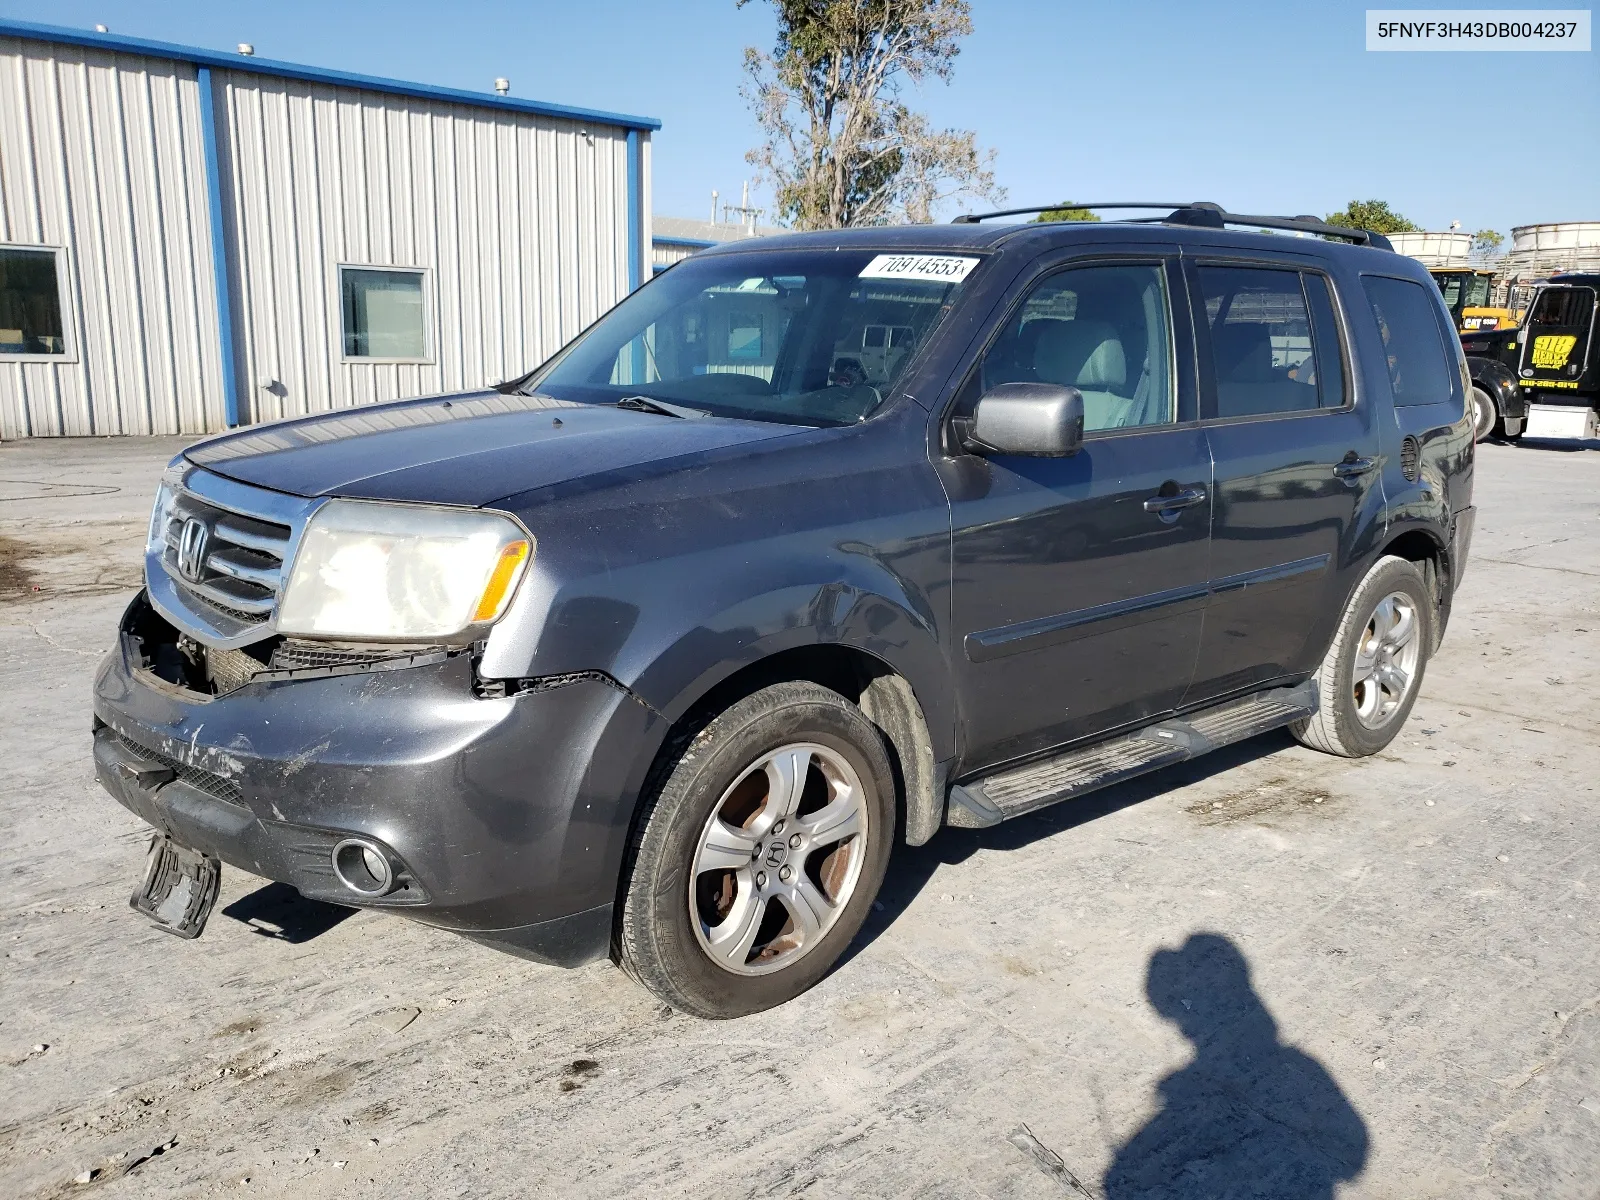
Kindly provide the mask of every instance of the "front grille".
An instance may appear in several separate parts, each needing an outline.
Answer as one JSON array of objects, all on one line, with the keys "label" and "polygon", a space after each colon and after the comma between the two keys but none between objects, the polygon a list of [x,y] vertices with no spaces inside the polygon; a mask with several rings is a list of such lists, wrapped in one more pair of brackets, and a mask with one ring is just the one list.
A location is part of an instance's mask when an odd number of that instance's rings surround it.
[{"label": "front grille", "polygon": [[272,618],[283,581],[281,575],[291,539],[290,527],[216,505],[186,491],[176,496],[163,535],[162,565],[180,589],[201,605],[245,624],[263,624]]},{"label": "front grille", "polygon": [[360,666],[417,653],[415,647],[401,652],[368,648],[350,648],[332,647],[285,638],[274,650],[270,666],[274,671],[326,667]]},{"label": "front grille", "polygon": [[236,805],[243,804],[243,791],[237,783],[213,772],[186,764],[172,757],[146,747],[119,733],[118,740],[133,753],[143,758],[158,762],[174,772],[178,780],[217,799]]}]

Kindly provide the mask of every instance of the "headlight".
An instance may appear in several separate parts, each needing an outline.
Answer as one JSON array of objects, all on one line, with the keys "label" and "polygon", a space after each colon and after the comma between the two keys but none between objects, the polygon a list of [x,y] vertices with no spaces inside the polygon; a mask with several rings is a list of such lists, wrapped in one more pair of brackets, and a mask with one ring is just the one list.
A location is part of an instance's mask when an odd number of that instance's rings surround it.
[{"label": "headlight", "polygon": [[453,639],[475,627],[490,625],[503,614],[533,552],[533,539],[511,518],[487,512],[355,501],[334,500],[319,508],[305,528],[279,608],[278,629],[281,633],[333,638],[409,641]]},{"label": "headlight", "polygon": [[147,538],[146,552],[150,554],[161,554],[165,551],[167,527],[172,517],[176,494],[172,486],[164,481],[159,489],[153,508]]}]

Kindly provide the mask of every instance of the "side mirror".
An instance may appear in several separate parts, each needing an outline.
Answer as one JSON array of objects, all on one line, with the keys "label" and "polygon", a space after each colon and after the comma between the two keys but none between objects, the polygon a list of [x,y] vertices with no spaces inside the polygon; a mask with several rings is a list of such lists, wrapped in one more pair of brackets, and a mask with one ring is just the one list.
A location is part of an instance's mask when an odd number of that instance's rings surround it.
[{"label": "side mirror", "polygon": [[1083,444],[1084,412],[1082,395],[1076,388],[1047,383],[1015,382],[997,385],[980,398],[962,436],[963,446],[974,454],[995,453],[1066,458],[1077,453]]}]

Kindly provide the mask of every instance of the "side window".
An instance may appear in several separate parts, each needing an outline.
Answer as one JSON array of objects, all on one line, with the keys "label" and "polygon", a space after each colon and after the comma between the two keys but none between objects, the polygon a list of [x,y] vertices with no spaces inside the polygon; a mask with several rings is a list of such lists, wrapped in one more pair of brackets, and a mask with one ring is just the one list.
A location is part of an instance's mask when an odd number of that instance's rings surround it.
[{"label": "side window", "polygon": [[[1336,322],[1323,277],[1287,269],[1216,266],[1198,268],[1211,348],[1216,392],[1214,416],[1225,418],[1311,411],[1344,404],[1344,385]],[[1314,335],[1313,308],[1308,292],[1323,311],[1316,331],[1329,344],[1319,353]]]},{"label": "side window", "polygon": [[1529,325],[1557,327],[1582,327],[1588,325],[1594,310],[1594,291],[1590,288],[1557,286],[1545,289],[1540,292],[1529,319]]},{"label": "side window", "polygon": [[68,350],[61,295],[58,250],[14,246],[0,246],[0,355],[66,356]]},{"label": "side window", "polygon": [[1318,387],[1320,406],[1326,408],[1342,407],[1350,401],[1346,380],[1344,341],[1327,279],[1319,274],[1304,273],[1302,279],[1311,312],[1315,363],[1315,381]]},{"label": "side window", "polygon": [[1006,327],[985,356],[980,369],[981,391],[1006,382],[1026,381],[1054,383],[1077,388],[1084,397],[1085,432],[1172,423],[1174,404],[1171,327],[1163,267],[1153,264],[1072,268],[1042,280],[1008,319]]},{"label": "side window", "polygon": [[1386,365],[1396,407],[1403,407],[1451,400],[1455,364],[1444,343],[1433,297],[1421,286],[1410,281],[1378,276],[1365,276],[1362,283],[1383,341]]},{"label": "side window", "polygon": [[1457,305],[1461,298],[1461,277],[1457,275],[1436,276],[1435,281],[1440,290],[1445,306],[1452,311],[1456,310]]}]

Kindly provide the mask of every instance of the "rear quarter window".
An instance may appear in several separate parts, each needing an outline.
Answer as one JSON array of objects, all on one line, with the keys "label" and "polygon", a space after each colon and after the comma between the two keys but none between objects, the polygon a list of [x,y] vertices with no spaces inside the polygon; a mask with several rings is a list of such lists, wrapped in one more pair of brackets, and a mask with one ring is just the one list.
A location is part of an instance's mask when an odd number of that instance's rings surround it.
[{"label": "rear quarter window", "polygon": [[1400,407],[1452,401],[1455,358],[1446,345],[1435,309],[1438,302],[1435,292],[1411,281],[1377,276],[1364,276],[1363,285],[1371,311],[1376,319],[1384,350],[1385,363],[1395,406]]}]

